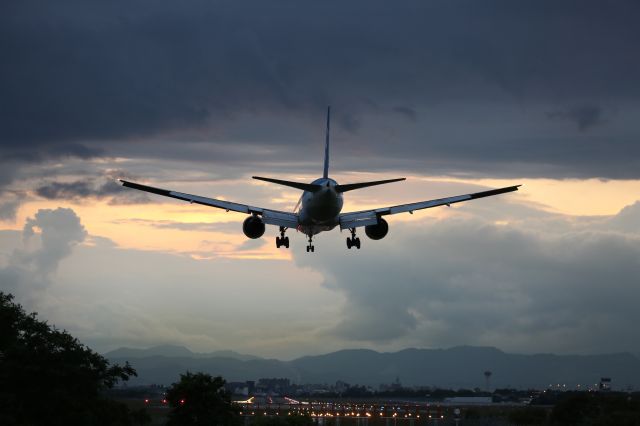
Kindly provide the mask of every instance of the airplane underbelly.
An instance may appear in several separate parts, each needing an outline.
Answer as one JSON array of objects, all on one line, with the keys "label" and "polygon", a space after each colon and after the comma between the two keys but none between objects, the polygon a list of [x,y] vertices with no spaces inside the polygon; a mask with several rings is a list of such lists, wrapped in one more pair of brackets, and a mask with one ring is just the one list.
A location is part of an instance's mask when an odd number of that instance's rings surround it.
[{"label": "airplane underbelly", "polygon": [[338,224],[328,225],[304,225],[302,224],[298,226],[297,230],[307,235],[315,235],[321,232],[329,231],[335,228]]}]

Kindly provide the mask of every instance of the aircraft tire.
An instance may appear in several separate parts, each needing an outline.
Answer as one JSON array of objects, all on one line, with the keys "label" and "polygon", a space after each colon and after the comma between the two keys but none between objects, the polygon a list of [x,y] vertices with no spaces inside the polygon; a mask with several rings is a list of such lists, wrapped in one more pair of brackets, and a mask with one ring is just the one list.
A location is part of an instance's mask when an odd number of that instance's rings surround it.
[{"label": "aircraft tire", "polygon": [[284,237],[283,245],[288,249],[289,247],[289,239],[288,237]]},{"label": "aircraft tire", "polygon": [[360,249],[361,245],[360,239],[358,238],[356,238],[354,244],[357,249]]},{"label": "aircraft tire", "polygon": [[352,245],[351,237],[350,239],[349,236],[346,240],[346,244],[348,249],[351,249]]}]

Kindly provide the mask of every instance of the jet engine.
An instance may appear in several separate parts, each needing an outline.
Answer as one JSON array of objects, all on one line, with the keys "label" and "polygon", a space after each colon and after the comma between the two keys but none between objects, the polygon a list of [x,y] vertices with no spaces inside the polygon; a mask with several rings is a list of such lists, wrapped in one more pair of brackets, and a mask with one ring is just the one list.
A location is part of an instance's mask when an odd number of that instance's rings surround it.
[{"label": "jet engine", "polygon": [[365,232],[368,237],[373,240],[379,240],[383,238],[387,235],[389,228],[388,223],[382,218],[378,218],[378,224],[365,226]]},{"label": "jet engine", "polygon": [[265,225],[261,218],[257,216],[253,215],[246,218],[243,223],[243,231],[245,235],[249,238],[254,239],[260,238],[265,232]]}]

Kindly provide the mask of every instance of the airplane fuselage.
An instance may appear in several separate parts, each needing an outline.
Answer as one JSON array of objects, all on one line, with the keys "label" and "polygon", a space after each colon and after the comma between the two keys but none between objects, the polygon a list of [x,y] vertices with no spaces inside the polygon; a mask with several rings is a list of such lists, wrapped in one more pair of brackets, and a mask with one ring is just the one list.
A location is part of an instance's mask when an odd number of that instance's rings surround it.
[{"label": "airplane fuselage", "polygon": [[323,187],[316,192],[304,191],[301,197],[299,213],[299,223],[298,230],[308,235],[314,235],[323,231],[328,231],[336,227],[339,222],[339,215],[343,206],[343,196],[334,189],[337,184],[335,180],[328,178],[320,178],[313,181],[312,183]]}]

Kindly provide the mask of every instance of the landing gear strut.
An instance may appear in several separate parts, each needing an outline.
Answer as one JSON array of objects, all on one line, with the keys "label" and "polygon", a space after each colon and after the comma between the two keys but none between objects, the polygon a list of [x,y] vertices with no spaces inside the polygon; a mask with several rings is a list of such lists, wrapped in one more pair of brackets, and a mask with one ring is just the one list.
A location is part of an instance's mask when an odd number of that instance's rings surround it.
[{"label": "landing gear strut", "polygon": [[346,239],[346,244],[348,249],[352,249],[350,248],[355,247],[360,250],[361,242],[360,244],[360,240],[356,235],[356,228],[350,228],[351,236]]},{"label": "landing gear strut", "polygon": [[286,247],[284,248],[289,248],[289,238],[285,236],[285,231],[286,233],[287,228],[281,226],[279,229],[280,230],[280,234],[279,238],[277,235],[276,240],[276,247],[279,248],[282,246]]},{"label": "landing gear strut", "polygon": [[307,247],[306,246],[307,252],[314,252],[314,247],[312,243],[312,236],[310,233],[308,236],[308,243],[309,243]]}]

